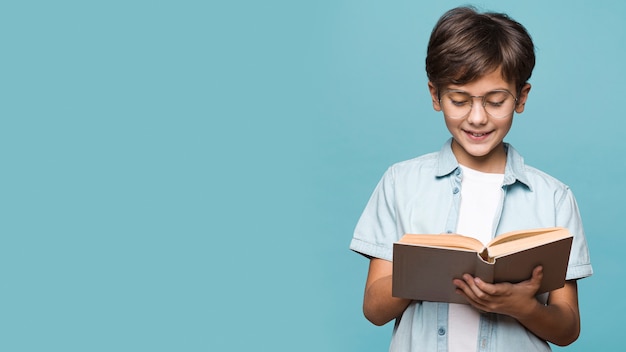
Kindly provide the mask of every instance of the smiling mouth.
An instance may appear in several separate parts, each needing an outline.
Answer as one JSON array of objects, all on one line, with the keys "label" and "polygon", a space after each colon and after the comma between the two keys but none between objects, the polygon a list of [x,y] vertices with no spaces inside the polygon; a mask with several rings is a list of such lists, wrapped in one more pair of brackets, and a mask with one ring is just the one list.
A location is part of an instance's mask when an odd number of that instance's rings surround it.
[{"label": "smiling mouth", "polygon": [[468,134],[474,137],[479,138],[487,135],[491,133],[492,132],[477,133],[468,131],[464,131]]}]

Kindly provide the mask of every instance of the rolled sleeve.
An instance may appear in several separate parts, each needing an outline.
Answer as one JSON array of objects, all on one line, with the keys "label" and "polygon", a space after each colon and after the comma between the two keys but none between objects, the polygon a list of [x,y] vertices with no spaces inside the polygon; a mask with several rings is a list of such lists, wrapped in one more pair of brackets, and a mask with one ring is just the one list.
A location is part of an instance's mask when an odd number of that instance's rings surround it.
[{"label": "rolled sleeve", "polygon": [[392,261],[392,245],[398,238],[396,222],[395,195],[395,190],[394,173],[393,168],[389,168],[377,185],[364,210],[356,226],[353,238],[350,245],[350,249],[369,257],[375,257]]},{"label": "rolled sleeve", "polygon": [[568,187],[563,194],[561,199],[558,204],[556,209],[557,213],[557,222],[559,226],[566,227],[574,237],[571,250],[566,277],[566,280],[571,280],[584,278],[592,275],[593,271],[590,260],[589,252],[581,220],[577,203],[573,194]]}]

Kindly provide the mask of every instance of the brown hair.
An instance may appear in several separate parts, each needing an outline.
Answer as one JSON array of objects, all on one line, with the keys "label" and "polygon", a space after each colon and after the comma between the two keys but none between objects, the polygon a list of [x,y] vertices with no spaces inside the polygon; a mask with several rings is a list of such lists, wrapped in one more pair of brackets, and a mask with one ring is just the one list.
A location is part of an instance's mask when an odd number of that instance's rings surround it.
[{"label": "brown hair", "polygon": [[432,31],[428,47],[426,62],[426,71],[429,79],[439,90],[448,84],[465,84],[492,72],[496,69],[501,68],[503,79],[514,83],[518,91],[523,87],[530,77],[535,64],[534,46],[531,37],[523,26],[506,15],[499,13],[478,13],[473,7],[459,7],[448,11],[439,20]]}]

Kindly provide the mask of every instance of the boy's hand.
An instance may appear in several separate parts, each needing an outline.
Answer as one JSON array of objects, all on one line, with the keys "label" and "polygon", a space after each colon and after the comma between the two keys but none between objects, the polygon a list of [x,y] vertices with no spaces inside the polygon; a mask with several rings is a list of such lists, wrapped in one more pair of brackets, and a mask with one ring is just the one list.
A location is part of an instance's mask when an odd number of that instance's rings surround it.
[{"label": "boy's hand", "polygon": [[542,267],[538,266],[533,270],[532,277],[528,280],[516,284],[508,283],[489,284],[468,274],[463,275],[463,279],[454,279],[453,282],[457,288],[457,293],[465,296],[470,304],[481,311],[490,312],[509,315],[519,320],[528,316],[539,303],[535,297],[540,285],[543,276]]}]

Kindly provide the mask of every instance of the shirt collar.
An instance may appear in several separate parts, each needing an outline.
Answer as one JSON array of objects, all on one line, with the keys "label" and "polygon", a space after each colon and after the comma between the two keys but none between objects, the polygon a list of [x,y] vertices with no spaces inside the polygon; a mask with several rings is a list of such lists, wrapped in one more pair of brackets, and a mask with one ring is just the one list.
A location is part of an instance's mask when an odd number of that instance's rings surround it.
[{"label": "shirt collar", "polygon": [[[507,158],[504,176],[504,185],[511,185],[518,181],[527,186],[532,192],[532,187],[528,180],[525,169],[524,158],[509,144],[505,143],[505,148],[507,151]],[[446,141],[438,156],[438,160],[437,177],[444,177],[459,169],[459,165],[452,151],[452,137]]]}]

